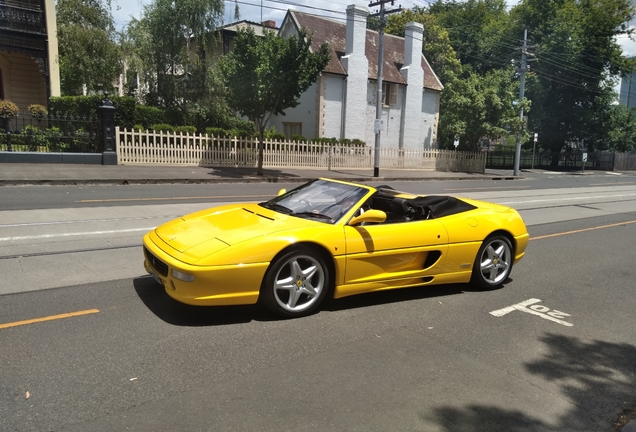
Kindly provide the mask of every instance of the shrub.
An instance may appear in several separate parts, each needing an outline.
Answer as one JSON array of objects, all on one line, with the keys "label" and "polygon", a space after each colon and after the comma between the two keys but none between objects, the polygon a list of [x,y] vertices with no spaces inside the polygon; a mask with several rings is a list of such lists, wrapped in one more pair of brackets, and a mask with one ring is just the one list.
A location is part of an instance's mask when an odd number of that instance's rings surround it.
[{"label": "shrub", "polygon": [[216,127],[209,127],[205,129],[205,133],[209,135],[211,135],[215,137],[226,137],[230,136],[230,132],[227,130],[222,128]]},{"label": "shrub", "polygon": [[62,133],[59,128],[53,127],[46,130],[45,134],[48,147],[50,152],[59,152],[63,151],[68,150],[68,144],[62,142]]},{"label": "shrub", "polygon": [[40,119],[46,117],[48,114],[48,110],[43,105],[37,104],[32,104],[27,107],[27,109],[31,117]]},{"label": "shrub", "polygon": [[[104,97],[103,95],[92,95],[88,96],[72,96],[50,97],[50,113],[55,116],[61,116],[79,118],[98,118],[98,109]],[[135,124],[135,99],[131,97],[124,97],[114,96],[109,98],[113,103],[116,109],[115,114],[115,125],[129,129]]]},{"label": "shrub", "polygon": [[175,127],[169,124],[164,123],[162,124],[155,124],[151,126],[151,129],[153,129],[157,132],[173,132],[175,131]]},{"label": "shrub", "polygon": [[48,143],[44,132],[39,128],[35,126],[30,125],[26,125],[23,129],[21,133],[24,137],[25,144],[27,145],[27,151],[36,152],[42,146],[46,146]]},{"label": "shrub", "polygon": [[96,145],[91,140],[90,133],[83,128],[77,128],[73,133],[73,139],[72,139],[75,152],[76,151],[88,151],[89,149],[96,150]]},{"label": "shrub", "polygon": [[339,141],[335,138],[319,137],[318,138],[314,138],[312,141],[316,143],[330,144],[331,145],[335,144]]},{"label": "shrub", "polygon": [[178,126],[174,129],[176,133],[190,134],[194,134],[197,132],[197,128],[194,126]]},{"label": "shrub", "polygon": [[138,130],[143,131],[147,129],[143,125],[139,124],[136,124],[133,126],[133,130]]},{"label": "shrub", "polygon": [[278,132],[275,127],[276,126],[272,126],[268,129],[264,129],[264,138],[270,140],[277,140],[281,141],[286,139],[286,136],[282,133]]},{"label": "shrub", "polygon": [[9,100],[4,99],[0,101],[0,118],[7,118],[16,117],[19,113],[19,109],[17,105],[13,102]]},{"label": "shrub", "polygon": [[255,126],[253,122],[248,120],[244,120],[234,117],[228,121],[229,129],[237,131],[236,136],[243,137],[251,137],[255,136]]},{"label": "shrub", "polygon": [[366,146],[366,143],[363,141],[357,138],[356,138],[351,141],[351,145],[358,146]]},{"label": "shrub", "polygon": [[155,107],[140,105],[135,106],[135,113],[134,118],[135,126],[133,127],[137,128],[137,125],[142,125],[141,129],[147,129],[151,127],[151,125],[158,124],[165,124],[166,118],[165,111],[161,109]]},{"label": "shrub", "polygon": [[295,141],[299,142],[303,142],[307,141],[305,137],[301,135],[297,134],[293,135],[292,136],[292,140]]},{"label": "shrub", "polygon": [[173,125],[181,125],[185,124],[185,113],[180,110],[173,109],[169,109],[165,111],[165,123],[167,123]]}]

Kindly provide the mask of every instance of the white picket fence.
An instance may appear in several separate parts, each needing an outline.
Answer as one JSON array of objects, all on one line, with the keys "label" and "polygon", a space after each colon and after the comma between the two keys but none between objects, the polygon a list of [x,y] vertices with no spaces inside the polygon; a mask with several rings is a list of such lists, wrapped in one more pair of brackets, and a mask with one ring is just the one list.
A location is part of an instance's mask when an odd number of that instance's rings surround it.
[{"label": "white picket fence", "polygon": [[[258,151],[258,138],[220,137],[206,135],[129,130],[116,127],[116,147],[119,164],[136,164],[165,165],[254,167],[257,163]],[[323,143],[264,140],[263,163],[264,168],[365,169],[374,167],[374,148],[369,146],[339,145],[330,145]],[[411,169],[484,173],[486,160],[484,152],[462,152],[443,150],[432,150],[399,149],[383,147],[380,151],[380,168],[389,169]]]}]

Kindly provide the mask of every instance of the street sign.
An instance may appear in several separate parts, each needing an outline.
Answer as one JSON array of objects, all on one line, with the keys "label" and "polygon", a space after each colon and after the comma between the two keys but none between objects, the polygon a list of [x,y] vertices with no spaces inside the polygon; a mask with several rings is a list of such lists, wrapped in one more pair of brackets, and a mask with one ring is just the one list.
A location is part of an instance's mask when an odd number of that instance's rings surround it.
[{"label": "street sign", "polygon": [[533,149],[533,153],[532,160],[531,169],[534,169],[534,162],[535,158],[536,144],[538,140],[538,133],[535,132],[534,134]]},{"label": "street sign", "polygon": [[457,136],[454,141],[454,145],[456,149],[457,149],[457,148],[459,145],[459,139]]},{"label": "street sign", "polygon": [[582,155],[582,160],[583,162],[587,162],[588,160],[588,153],[584,152]]},{"label": "street sign", "polygon": [[384,130],[383,121],[384,120],[379,119],[375,119],[374,122],[374,133],[377,134]]}]

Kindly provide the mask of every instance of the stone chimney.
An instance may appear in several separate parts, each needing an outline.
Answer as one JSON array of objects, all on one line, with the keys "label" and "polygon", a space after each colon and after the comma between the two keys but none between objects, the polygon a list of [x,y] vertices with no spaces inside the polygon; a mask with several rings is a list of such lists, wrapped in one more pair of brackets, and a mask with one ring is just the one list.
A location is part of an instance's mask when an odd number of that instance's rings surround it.
[{"label": "stone chimney", "polygon": [[411,22],[406,24],[405,29],[404,52],[404,64],[400,71],[406,82],[405,97],[402,116],[402,123],[400,141],[400,148],[423,148],[422,125],[421,113],[422,111],[422,102],[424,87],[424,72],[422,68],[422,53],[423,25],[419,23]]},{"label": "stone chimney", "polygon": [[347,73],[345,85],[345,98],[343,106],[343,130],[344,138],[365,140],[366,125],[368,67],[368,61],[365,54],[367,17],[369,13],[366,8],[354,4],[347,7],[346,36],[345,55],[340,59]]},{"label": "stone chimney", "polygon": [[404,61],[404,66],[407,67],[414,63],[415,63],[421,67],[423,39],[423,25],[419,23],[411,22],[406,24],[405,29]]},{"label": "stone chimney", "polygon": [[366,39],[366,27],[368,12],[366,8],[354,4],[348,6],[346,10],[347,17],[346,26],[346,45],[345,56],[348,56],[352,54],[364,54]]},{"label": "stone chimney", "polygon": [[276,21],[272,20],[266,20],[268,21],[263,21],[262,24],[264,27],[275,28],[276,28]]}]

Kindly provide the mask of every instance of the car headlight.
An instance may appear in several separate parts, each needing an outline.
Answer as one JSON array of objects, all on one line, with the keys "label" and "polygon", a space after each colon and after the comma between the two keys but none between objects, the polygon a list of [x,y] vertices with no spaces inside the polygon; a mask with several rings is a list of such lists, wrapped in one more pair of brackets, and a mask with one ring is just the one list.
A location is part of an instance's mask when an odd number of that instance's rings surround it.
[{"label": "car headlight", "polygon": [[194,281],[194,277],[193,275],[181,272],[173,268],[172,272],[172,276],[177,279],[186,282],[192,282]]}]

